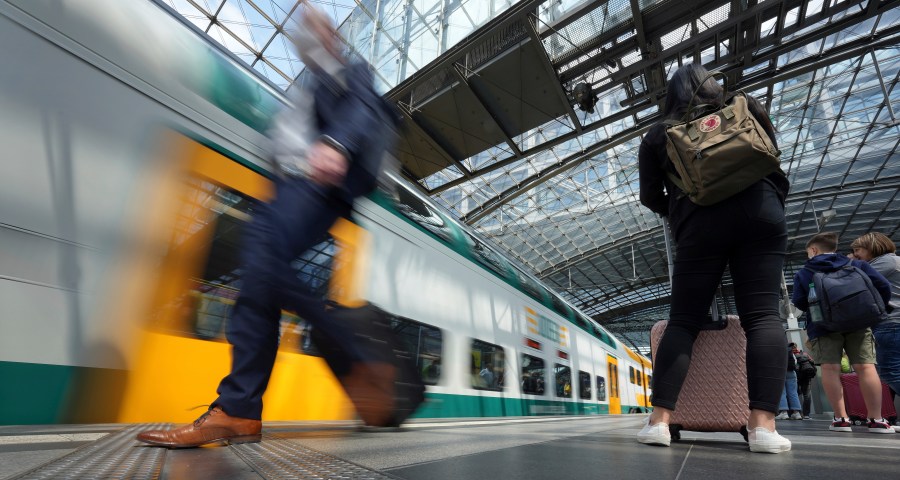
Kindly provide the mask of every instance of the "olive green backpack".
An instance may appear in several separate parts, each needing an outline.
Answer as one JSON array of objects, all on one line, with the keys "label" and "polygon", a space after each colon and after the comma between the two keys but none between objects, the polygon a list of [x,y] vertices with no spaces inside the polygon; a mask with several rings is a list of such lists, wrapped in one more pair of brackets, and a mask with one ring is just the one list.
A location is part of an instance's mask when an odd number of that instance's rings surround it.
[{"label": "olive green backpack", "polygon": [[[744,92],[738,91],[729,96],[725,90],[724,97],[726,101],[724,107],[710,114],[694,118],[698,113],[709,109],[710,105],[693,105],[699,87],[694,93],[685,115],[681,120],[666,120],[667,154],[678,176],[667,170],[669,179],[696,204],[705,206],[712,205],[740,192],[773,172],[783,172],[780,167],[780,152],[774,145],[765,131],[749,110],[748,99]],[[711,77],[724,75],[718,71],[706,77],[701,86]]]}]

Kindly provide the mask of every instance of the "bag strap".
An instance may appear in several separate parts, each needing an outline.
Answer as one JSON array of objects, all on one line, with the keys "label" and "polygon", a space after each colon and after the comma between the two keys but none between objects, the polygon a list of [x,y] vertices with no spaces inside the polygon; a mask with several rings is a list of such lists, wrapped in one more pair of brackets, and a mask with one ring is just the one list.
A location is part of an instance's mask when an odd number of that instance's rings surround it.
[{"label": "bag strap", "polygon": [[688,193],[688,191],[680,178],[674,174],[666,170],[666,174],[669,179],[681,192]]},{"label": "bag strap", "polygon": [[827,308],[827,293],[824,287],[823,279],[825,276],[825,272],[817,271],[805,266],[803,268],[812,274],[810,280],[815,286],[817,295],[819,299],[823,314]]},{"label": "bag strap", "polygon": [[727,76],[722,72],[710,72],[700,83],[695,89],[690,99],[686,113],[682,118],[682,123],[685,123],[690,116],[693,109],[701,106],[706,107],[710,106],[706,104],[695,106],[694,103],[697,94],[702,87],[710,78],[721,77],[723,80],[724,85],[723,90],[723,102],[728,92],[727,85]]}]

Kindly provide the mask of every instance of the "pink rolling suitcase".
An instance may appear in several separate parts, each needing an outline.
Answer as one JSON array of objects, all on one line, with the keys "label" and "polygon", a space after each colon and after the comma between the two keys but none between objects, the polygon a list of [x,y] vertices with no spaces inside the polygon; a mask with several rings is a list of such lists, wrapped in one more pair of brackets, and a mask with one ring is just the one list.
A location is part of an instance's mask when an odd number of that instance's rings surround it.
[{"label": "pink rolling suitcase", "polygon": [[[724,329],[702,330],[694,344],[691,363],[678,400],[677,408],[670,422],[670,432],[674,440],[680,440],[680,430],[708,432],[739,432],[747,439],[746,425],[749,417],[749,405],[746,375],[746,338],[737,316],[729,315],[724,317],[726,324]],[[668,321],[660,321],[653,326],[651,332],[651,348],[654,360]],[[709,325],[722,325],[718,323]]]},{"label": "pink rolling suitcase", "polygon": [[[859,379],[856,373],[842,374],[840,377],[844,396],[845,408],[850,420],[854,425],[864,425],[867,421],[867,409],[860,388]],[[882,416],[893,424],[897,418],[897,413],[895,410],[892,397],[889,388],[886,384],[882,383]]]}]

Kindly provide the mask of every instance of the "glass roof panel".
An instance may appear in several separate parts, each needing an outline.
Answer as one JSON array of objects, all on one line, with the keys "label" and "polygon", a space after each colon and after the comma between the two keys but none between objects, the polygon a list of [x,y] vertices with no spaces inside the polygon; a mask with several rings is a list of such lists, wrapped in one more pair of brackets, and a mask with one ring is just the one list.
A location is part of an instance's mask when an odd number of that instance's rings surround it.
[{"label": "glass roof panel", "polygon": [[[339,36],[350,52],[364,58],[376,67],[376,86],[383,92],[391,89],[495,16],[514,4],[516,0],[459,0],[449,3],[437,0],[309,0],[312,4],[328,14],[339,27]],[[292,16],[299,7],[299,0],[162,0],[167,4],[238,56],[256,70],[282,88],[287,88],[302,70],[302,64],[296,57],[289,42],[280,31],[290,32],[295,26]]]}]

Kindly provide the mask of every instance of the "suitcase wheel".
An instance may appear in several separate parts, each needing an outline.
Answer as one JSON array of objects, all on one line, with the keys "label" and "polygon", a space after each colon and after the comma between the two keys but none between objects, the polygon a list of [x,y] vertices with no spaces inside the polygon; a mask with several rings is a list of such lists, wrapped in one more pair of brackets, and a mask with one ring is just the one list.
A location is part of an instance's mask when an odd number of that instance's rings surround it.
[{"label": "suitcase wheel", "polygon": [[747,426],[743,425],[740,428],[740,433],[743,437],[744,441],[749,443]]},{"label": "suitcase wheel", "polygon": [[681,437],[680,433],[681,429],[681,425],[671,425],[670,423],[669,427],[669,431],[671,436],[672,441],[680,441]]}]

